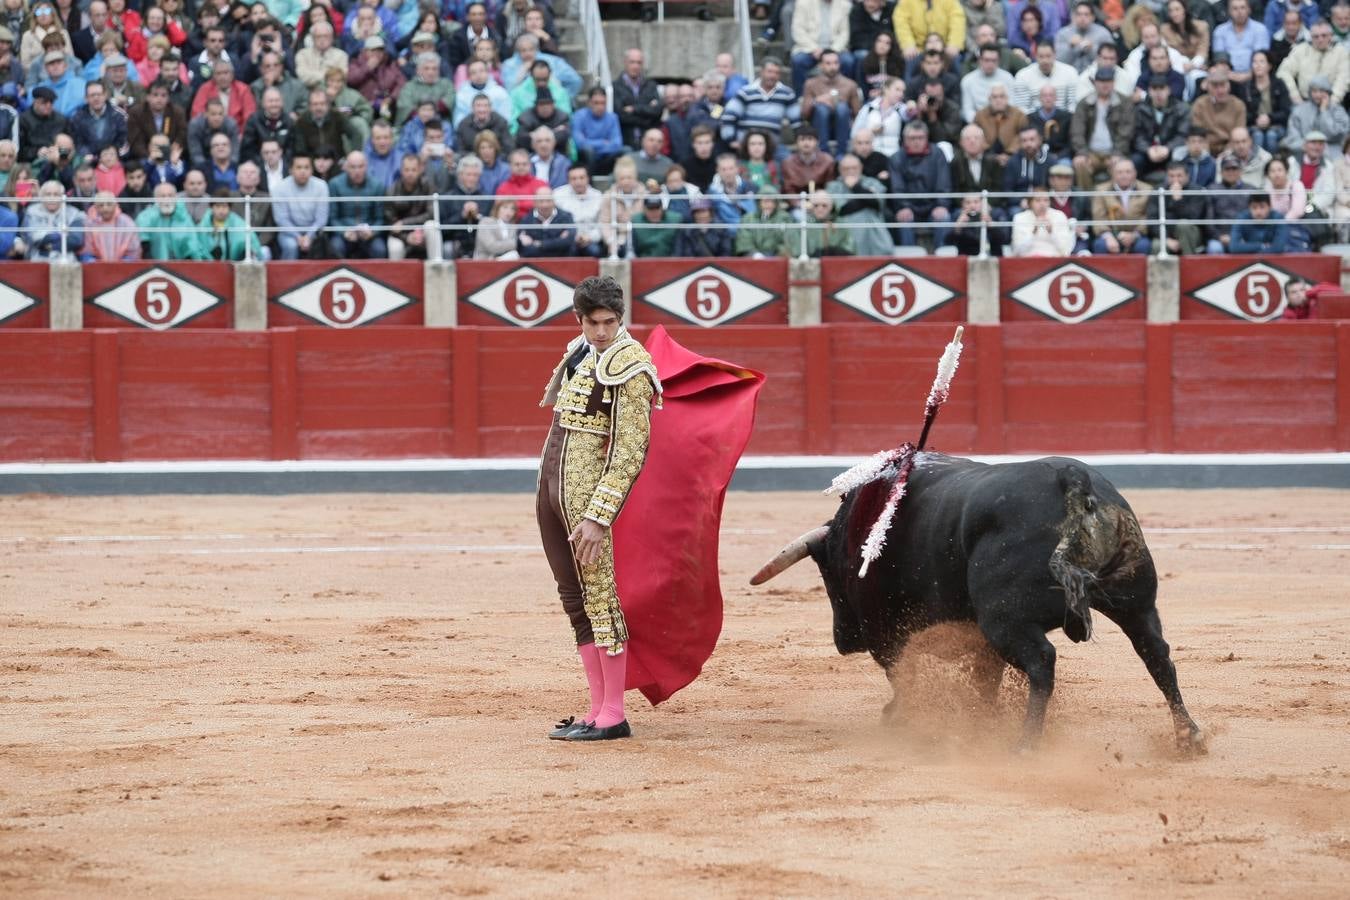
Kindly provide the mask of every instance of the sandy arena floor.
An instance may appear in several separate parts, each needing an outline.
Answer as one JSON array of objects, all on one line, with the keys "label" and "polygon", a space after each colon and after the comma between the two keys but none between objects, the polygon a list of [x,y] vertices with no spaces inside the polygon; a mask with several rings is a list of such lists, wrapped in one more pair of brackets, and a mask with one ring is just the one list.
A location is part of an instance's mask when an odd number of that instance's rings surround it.
[{"label": "sandy arena floor", "polygon": [[[0,888],[3,896],[245,896],[561,895],[592,890],[660,896],[1345,896],[1350,866],[1350,495],[1329,491],[1131,492],[1163,574],[1161,610],[1190,709],[1209,735],[1211,754],[1193,762],[1175,758],[1163,701],[1121,634],[1100,616],[1095,642],[1073,646],[1056,633],[1059,679],[1044,749],[1028,759],[1011,754],[1025,693],[1009,678],[999,711],[979,714],[957,665],[915,653],[908,725],[888,730],[878,720],[890,689],[870,659],[834,653],[827,602],[809,562],[760,589],[745,581],[785,541],[827,517],[833,501],[808,494],[734,494],[728,499],[721,565],[727,610],[722,642],[701,679],[658,710],[629,695],[635,740],[591,747],[548,742],[542,733],[555,718],[580,709],[583,683],[534,533],[531,498],[523,495],[113,498],[0,498]],[[918,647],[956,643],[948,633]]]}]

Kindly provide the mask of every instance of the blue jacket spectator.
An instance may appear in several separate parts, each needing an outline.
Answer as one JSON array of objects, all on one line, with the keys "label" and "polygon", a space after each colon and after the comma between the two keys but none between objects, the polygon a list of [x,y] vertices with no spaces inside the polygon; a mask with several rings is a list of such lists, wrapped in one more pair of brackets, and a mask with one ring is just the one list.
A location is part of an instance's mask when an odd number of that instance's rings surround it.
[{"label": "blue jacket spectator", "polygon": [[1288,226],[1284,223],[1282,215],[1271,210],[1269,195],[1253,193],[1249,200],[1248,209],[1241,213],[1232,228],[1228,251],[1235,254],[1282,254],[1288,250]]},{"label": "blue jacket spectator", "polygon": [[382,204],[373,198],[386,196],[388,185],[377,184],[370,176],[368,163],[362,154],[353,153],[347,157],[347,171],[331,180],[329,184],[330,207],[329,224],[343,230],[330,232],[329,241],[333,256],[337,258],[359,257],[363,255],[368,258],[387,258],[387,245],[380,233],[369,232],[369,238],[362,227],[382,223],[384,218]]},{"label": "blue jacket spectator", "polygon": [[372,126],[370,138],[365,142],[364,153],[367,159],[368,169],[367,177],[382,188],[388,188],[399,176],[399,169],[402,156],[395,147],[393,127],[382,119]]},{"label": "blue jacket spectator", "polygon": [[55,92],[57,96],[54,106],[57,112],[69,117],[85,102],[85,80],[70,73],[67,68],[67,60],[65,54],[60,51],[50,51],[43,60],[47,77],[37,86],[46,86]]},{"label": "blue jacket spectator", "polygon": [[84,243],[84,216],[74,205],[63,202],[64,191],[58,182],[49,181],[40,186],[38,202],[30,202],[26,211],[24,227],[29,259],[38,260],[61,259],[62,242],[61,233],[65,231],[66,258],[73,261]]},{"label": "blue jacket spectator", "polygon": [[1233,0],[1230,4],[1232,17],[1214,30],[1211,45],[1211,54],[1223,52],[1228,54],[1234,72],[1245,73],[1250,72],[1252,54],[1257,50],[1270,50],[1270,34],[1262,23],[1250,20],[1250,7],[1246,0]]},{"label": "blue jacket spectator", "polygon": [[759,128],[778,135],[785,120],[794,126],[800,122],[800,106],[795,92],[779,80],[781,68],[775,60],[765,59],[761,68],[761,77],[743,88],[729,101],[722,115],[721,136],[729,143],[738,143],[749,129]]},{"label": "blue jacket spectator", "polygon": [[713,177],[706,195],[713,205],[714,218],[718,222],[732,227],[728,229],[731,236],[735,237],[739,223],[744,215],[752,214],[756,211],[755,185],[740,175],[736,160],[723,157],[718,163],[718,173]]},{"label": "blue jacket spectator", "polygon": [[525,34],[516,39],[516,53],[503,61],[501,67],[502,82],[508,92],[514,89],[523,80],[528,79],[531,66],[537,59],[549,63],[553,77],[559,81],[571,97],[579,94],[584,89],[584,81],[576,71],[564,58],[538,50],[538,39],[533,35]]},{"label": "blue jacket spectator", "polygon": [[[950,166],[943,152],[928,140],[927,127],[920,122],[912,122],[905,127],[901,149],[890,159],[890,191],[899,194],[939,195],[951,192]],[[894,199],[890,201],[893,221],[920,224],[927,222],[946,223],[950,218],[951,199],[934,199],[930,196]],[[913,246],[918,242],[919,232],[913,228],[902,228],[899,235],[900,245]],[[940,245],[945,236],[944,229],[940,228],[933,233],[933,244]]]},{"label": "blue jacket spectator", "polygon": [[579,160],[588,166],[589,170],[597,174],[607,174],[612,168],[613,161],[624,152],[620,124],[617,115],[607,110],[605,92],[601,87],[591,92],[586,108],[577,110],[572,117],[572,137],[577,149]]},{"label": "blue jacket spectator", "polygon": [[19,217],[6,205],[0,203],[0,260],[8,260],[23,255],[18,250],[24,246],[18,240]]},{"label": "blue jacket spectator", "polygon": [[[1291,8],[1290,4],[1281,0],[1271,0],[1266,4],[1263,20],[1263,24],[1270,35],[1279,34],[1283,29],[1283,21],[1287,11]],[[1304,27],[1309,28],[1319,19],[1323,17],[1322,6],[1317,3],[1297,3],[1292,7],[1299,12]]]}]

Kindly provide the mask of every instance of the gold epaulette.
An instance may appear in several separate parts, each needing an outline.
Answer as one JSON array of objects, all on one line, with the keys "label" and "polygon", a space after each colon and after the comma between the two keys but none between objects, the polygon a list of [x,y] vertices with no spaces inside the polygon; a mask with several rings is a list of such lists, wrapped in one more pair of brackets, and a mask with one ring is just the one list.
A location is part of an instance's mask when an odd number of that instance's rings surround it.
[{"label": "gold epaulette", "polygon": [[637,340],[630,338],[624,338],[617,342],[601,354],[595,373],[597,381],[608,386],[623,384],[639,374],[646,374],[651,381],[655,392],[654,406],[660,406],[662,387],[651,356]]}]

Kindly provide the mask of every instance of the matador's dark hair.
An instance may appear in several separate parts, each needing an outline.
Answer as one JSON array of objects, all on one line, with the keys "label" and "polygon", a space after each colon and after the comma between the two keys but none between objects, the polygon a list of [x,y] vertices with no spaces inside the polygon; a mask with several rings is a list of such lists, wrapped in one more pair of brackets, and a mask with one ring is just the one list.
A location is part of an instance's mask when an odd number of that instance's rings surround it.
[{"label": "matador's dark hair", "polygon": [[580,282],[575,289],[573,307],[578,317],[583,317],[598,309],[607,309],[622,318],[625,312],[625,303],[621,286],[611,275],[588,277]]}]

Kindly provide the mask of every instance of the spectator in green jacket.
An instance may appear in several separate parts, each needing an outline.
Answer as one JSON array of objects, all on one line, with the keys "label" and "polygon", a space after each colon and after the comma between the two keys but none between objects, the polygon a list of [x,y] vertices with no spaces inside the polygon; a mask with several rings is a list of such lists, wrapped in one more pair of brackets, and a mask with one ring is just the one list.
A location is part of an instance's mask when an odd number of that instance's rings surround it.
[{"label": "spectator in green jacket", "polygon": [[786,245],[787,229],[791,222],[790,217],[780,209],[780,202],[774,197],[763,197],[758,199],[756,212],[745,216],[741,220],[735,243],[735,255],[748,256],[756,259],[788,255]]},{"label": "spectator in green jacket", "polygon": [[817,190],[809,196],[807,206],[807,217],[808,227],[806,235],[807,254],[812,257],[854,255],[854,245],[848,229],[839,226],[834,220],[834,198],[826,190]]},{"label": "spectator in green jacket", "polygon": [[648,196],[643,203],[642,215],[632,222],[632,238],[635,254],[638,258],[659,257],[672,257],[677,231],[674,227],[654,227],[661,225],[677,225],[681,220],[678,214],[665,209],[660,197]]},{"label": "spectator in green jacket", "polygon": [[210,255],[200,255],[196,234],[197,226],[184,206],[179,202],[176,189],[171,182],[162,182],[154,188],[155,203],[143,210],[136,218],[143,249],[142,258],[158,260],[210,260]]},{"label": "spectator in green jacket", "polygon": [[238,214],[231,210],[231,200],[237,196],[227,188],[219,187],[213,193],[209,211],[197,227],[195,235],[197,245],[195,258],[219,261],[244,261],[246,254],[246,246],[251,247],[251,258],[257,260],[261,258],[261,246],[256,235]]}]

